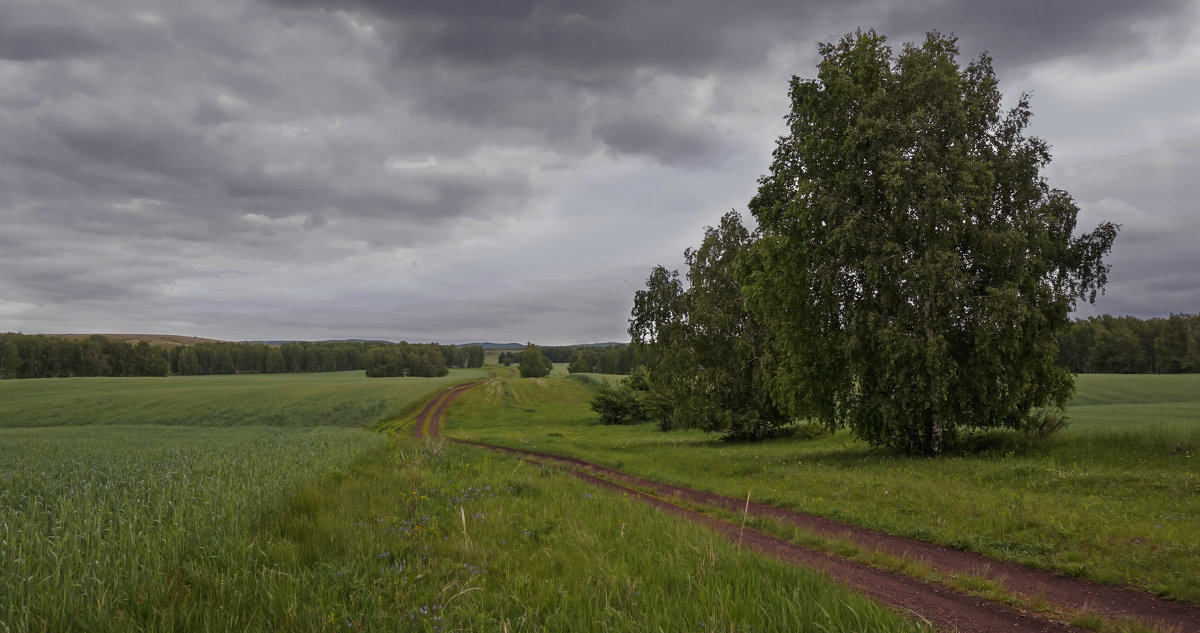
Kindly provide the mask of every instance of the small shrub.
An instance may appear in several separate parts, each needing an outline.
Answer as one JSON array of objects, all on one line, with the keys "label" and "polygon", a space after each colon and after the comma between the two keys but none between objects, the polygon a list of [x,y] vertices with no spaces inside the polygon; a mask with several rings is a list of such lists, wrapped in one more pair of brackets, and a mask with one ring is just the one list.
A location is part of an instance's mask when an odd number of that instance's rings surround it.
[{"label": "small shrub", "polygon": [[623,383],[615,388],[605,384],[598,385],[590,406],[599,415],[602,424],[631,424],[647,420],[647,413],[638,393]]},{"label": "small shrub", "polygon": [[1019,430],[1023,432],[1028,439],[1034,442],[1041,442],[1067,426],[1068,422],[1064,410],[1059,407],[1040,407],[1032,410],[1021,421]]}]

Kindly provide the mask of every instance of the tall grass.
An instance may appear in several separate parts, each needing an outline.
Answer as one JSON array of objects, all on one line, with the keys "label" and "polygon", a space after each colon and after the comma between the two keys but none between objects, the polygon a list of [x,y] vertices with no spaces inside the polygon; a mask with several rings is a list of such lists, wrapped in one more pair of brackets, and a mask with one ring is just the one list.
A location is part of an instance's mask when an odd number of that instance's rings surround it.
[{"label": "tall grass", "polygon": [[1095,580],[1133,586],[1182,599],[1200,601],[1200,472],[1200,377],[1079,376],[1077,397],[1068,408],[1070,427],[1039,448],[1025,447],[1018,436],[996,436],[987,440],[993,448],[978,453],[933,459],[902,456],[868,447],[844,432],[750,444],[726,444],[698,432],[658,432],[654,425],[602,426],[588,407],[592,390],[575,380],[513,381],[476,390],[459,399],[442,434],[490,443],[578,456],[644,476],[742,498],[751,490],[756,500],[1039,566]]},{"label": "tall grass", "polygon": [[346,468],[361,452],[386,441],[369,433],[336,428],[270,429],[259,427],[220,429],[115,426],[0,430],[0,597],[0,631],[128,630],[144,627],[130,624],[154,619],[194,585],[193,568],[214,561],[252,562],[254,549],[241,535],[251,532],[284,497],[314,475]]},{"label": "tall grass", "polygon": [[705,529],[662,514],[626,498],[592,488],[564,474],[470,448],[426,443],[343,429],[111,427],[0,430],[0,631],[238,630],[265,631],[393,630],[398,631],[915,631],[921,628],[816,574],[739,549]]},{"label": "tall grass", "polygon": [[267,374],[207,376],[174,376],[163,378],[61,378],[0,381],[0,428],[13,427],[112,424],[150,424],[203,426],[267,425],[274,426],[370,426],[405,413],[407,408],[451,384],[487,376],[485,369],[453,370],[444,378],[366,378],[362,371],[306,374]]},{"label": "tall grass", "polygon": [[[588,631],[910,631],[919,627],[818,575],[735,548],[711,532],[661,514],[628,499],[594,489],[566,475],[474,449],[397,439],[390,451],[375,451],[343,477],[323,479],[296,493],[260,530],[256,547],[262,556],[252,565],[207,566],[204,582],[180,598],[176,612],[195,614],[185,628],[217,630]],[[205,604],[225,604],[225,610],[204,609]]]}]

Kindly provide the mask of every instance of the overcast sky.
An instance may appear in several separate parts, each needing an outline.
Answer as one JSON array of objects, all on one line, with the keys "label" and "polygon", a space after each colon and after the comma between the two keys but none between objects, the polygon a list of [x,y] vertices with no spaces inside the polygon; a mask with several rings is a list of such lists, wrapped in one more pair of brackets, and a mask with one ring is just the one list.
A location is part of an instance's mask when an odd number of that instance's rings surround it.
[{"label": "overcast sky", "polygon": [[39,333],[93,332],[182,334],[231,340],[373,338],[450,342],[530,340],[544,344],[623,340],[633,296],[655,264],[681,267],[682,253],[729,209],[744,211],[783,128],[789,76],[814,77],[818,46],[859,28],[877,28],[896,48],[933,28],[959,36],[964,62],[989,50],[1006,96],[1032,91],[1033,132],[1053,145],[1049,182],[1072,193],[1081,206],[1081,228],[1109,219],[1124,225],[1113,250],[1109,290],[1084,312],[1153,316],[1200,311],[1200,4],[1190,0],[847,1],[783,0],[694,1],[594,0],[0,0],[0,331]]}]

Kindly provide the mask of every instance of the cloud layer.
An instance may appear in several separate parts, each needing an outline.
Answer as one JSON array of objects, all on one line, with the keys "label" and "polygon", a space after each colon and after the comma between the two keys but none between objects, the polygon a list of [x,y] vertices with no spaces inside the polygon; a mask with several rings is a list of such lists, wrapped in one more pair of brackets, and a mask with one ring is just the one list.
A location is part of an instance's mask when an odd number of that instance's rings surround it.
[{"label": "cloud layer", "polygon": [[860,27],[876,27],[898,46],[932,28],[957,34],[966,58],[987,50],[994,57],[1006,94],[1034,90],[1035,131],[1056,147],[1051,182],[1072,192],[1085,208],[1084,222],[1121,221],[1108,294],[1088,310],[1148,316],[1200,310],[1195,249],[1196,168],[1200,165],[1200,52],[1194,2],[1022,2],[986,7],[973,2],[738,2],[432,1],[232,0],[216,3],[106,1],[16,0],[0,6],[0,232],[0,332],[166,332],[232,339],[375,337],[452,342],[492,339],[561,343],[622,339],[633,292],[653,264],[677,265],[684,249],[728,208],[744,208],[782,130],[788,76],[813,74],[817,45]]}]

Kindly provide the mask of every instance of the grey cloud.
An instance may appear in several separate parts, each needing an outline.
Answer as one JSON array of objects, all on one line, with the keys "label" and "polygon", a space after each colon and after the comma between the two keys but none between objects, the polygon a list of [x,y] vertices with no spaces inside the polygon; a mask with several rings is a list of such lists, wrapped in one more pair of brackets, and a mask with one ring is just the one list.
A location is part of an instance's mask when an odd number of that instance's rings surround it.
[{"label": "grey cloud", "polygon": [[396,54],[403,59],[444,61],[456,65],[518,69],[522,65],[534,67],[553,76],[591,85],[614,80],[613,70],[621,75],[640,65],[696,69],[730,61],[724,33],[719,29],[692,28],[696,21],[708,21],[710,26],[734,27],[730,19],[746,20],[754,12],[738,9],[731,3],[707,3],[703,6],[679,2],[640,3],[636,2],[611,3],[546,1],[389,2],[369,0],[333,4],[316,0],[278,0],[276,4],[303,7],[322,6],[329,8],[350,6],[391,21],[399,34]]},{"label": "grey cloud", "polygon": [[1200,200],[1200,181],[1194,178],[1195,165],[1200,162],[1200,137],[1183,137],[1164,142],[1152,149],[1088,160],[1056,168],[1056,183],[1075,194],[1081,207],[1081,230],[1090,230],[1092,224],[1106,219],[1123,225],[1112,252],[1108,292],[1093,306],[1082,307],[1083,315],[1104,312],[1142,316],[1163,316],[1171,312],[1196,312],[1200,307],[1200,276],[1192,272],[1200,270],[1200,250],[1196,246],[1196,236],[1200,234],[1200,218],[1197,214],[1197,205]]},{"label": "grey cloud", "polygon": [[1073,58],[1097,62],[1116,59],[1124,61],[1157,53],[1161,47],[1174,48],[1186,43],[1197,16],[1196,5],[1189,0],[1150,0],[1135,2],[1120,0],[1017,0],[1002,2],[977,2],[973,0],[925,0],[915,3],[895,3],[888,7],[886,18],[879,24],[882,33],[891,35],[895,44],[904,38],[919,40],[921,34],[932,29],[959,35],[971,46],[989,50],[1001,67],[1016,67],[1056,58]]},{"label": "grey cloud", "polygon": [[[611,152],[648,157],[667,163],[694,164],[697,156],[713,150],[718,140],[712,130],[623,112],[630,102],[643,103],[646,75],[708,78],[764,64],[776,38],[762,35],[786,32],[789,37],[804,37],[829,10],[816,2],[705,3],[674,2],[576,2],[538,1],[422,3],[363,0],[337,4],[315,0],[273,0],[276,5],[300,9],[322,7],[328,10],[351,10],[373,17],[392,43],[394,76],[388,78],[396,94],[413,102],[417,111],[430,117],[489,130],[523,129],[562,152],[586,154],[594,149],[589,140],[600,140]],[[656,111],[669,114],[687,108],[686,94],[656,93]]]},{"label": "grey cloud", "polygon": [[0,58],[20,62],[26,62],[90,56],[102,50],[103,46],[97,36],[81,26],[66,24],[40,23],[25,23],[12,15],[13,11],[0,9]]},{"label": "grey cloud", "polygon": [[596,126],[595,133],[606,145],[619,153],[649,156],[669,164],[694,164],[707,162],[714,154],[720,142],[715,132],[700,125],[686,125],[660,116],[656,118],[636,115],[628,115],[623,117],[606,120]]},{"label": "grey cloud", "polygon": [[1170,293],[1188,293],[1194,296],[1200,295],[1200,275],[1192,274],[1170,274],[1147,283],[1146,290],[1159,291]]},{"label": "grey cloud", "polygon": [[[18,318],[6,311],[0,330],[77,323],[151,323],[193,334],[251,338],[364,336],[528,340],[556,343],[622,338],[631,298],[652,263],[677,259],[684,244],[731,206],[744,204],[770,157],[772,131],[784,113],[787,74],[812,75],[816,43],[873,24],[897,44],[935,27],[962,35],[964,52],[991,49],[1002,67],[1040,62],[1129,64],[1144,55],[1171,54],[1196,13],[1183,3],[1004,3],[771,0],[736,2],[537,0],[250,0],[243,2],[12,0],[0,8],[0,211],[0,296],[10,305],[44,305]],[[1164,144],[1152,152],[1063,167],[1064,183],[1088,212],[1126,224],[1114,252],[1109,305],[1195,311],[1197,296],[1186,271],[1200,269],[1194,255],[1196,180],[1189,175],[1200,153],[1195,140]],[[538,248],[540,267],[501,265],[503,256]]]}]

